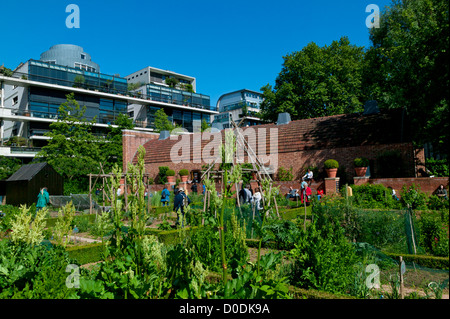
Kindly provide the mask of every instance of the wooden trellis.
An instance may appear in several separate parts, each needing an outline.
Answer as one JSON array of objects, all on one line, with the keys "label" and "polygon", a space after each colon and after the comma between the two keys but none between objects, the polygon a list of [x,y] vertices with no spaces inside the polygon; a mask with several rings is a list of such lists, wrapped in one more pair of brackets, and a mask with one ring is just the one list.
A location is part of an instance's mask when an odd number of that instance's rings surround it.
[{"label": "wooden trellis", "polygon": [[[260,188],[262,179],[261,173],[261,168],[264,174],[272,183],[272,179],[266,168],[262,163],[249,143],[247,142],[239,129],[242,124],[244,119],[243,119],[237,124],[231,119],[230,119],[236,138],[236,140],[239,145],[244,151],[250,159],[252,165],[252,169],[242,169],[242,171],[249,171],[255,174],[257,183]],[[217,157],[208,167],[201,177],[201,181],[206,175],[209,180],[211,174],[215,174],[214,178],[220,178],[223,186],[223,175],[224,171],[220,170],[215,170],[211,169],[217,164],[217,161],[222,157]],[[207,207],[210,207],[210,194],[206,190],[204,198],[204,204],[203,211],[205,212]],[[239,199],[238,189],[238,185],[236,182],[237,206],[241,212],[241,207]],[[275,195],[273,199],[274,201],[275,207],[278,218],[280,217],[276,200]],[[252,210],[253,218],[255,217],[255,206]],[[265,205],[265,199],[263,195],[262,197],[263,205]],[[234,160],[232,162],[233,168],[235,165]],[[272,186],[271,182],[270,189]],[[268,200],[270,201],[270,197]]]},{"label": "wooden trellis", "polygon": [[[113,174],[107,174],[104,172],[102,164],[100,162],[100,167],[101,169],[99,174],[89,174],[89,194],[90,210],[90,214],[94,213],[93,212],[93,206],[92,193],[96,186],[99,179],[101,179],[102,187],[102,195],[103,203],[105,203],[105,199],[110,203],[115,199],[110,198],[111,190],[110,186],[106,181],[112,177],[117,176]],[[147,212],[150,213],[150,174],[145,173],[143,176],[143,182],[146,186],[147,192]],[[133,174],[127,173],[123,173],[120,178],[124,180],[124,189],[125,209],[127,212],[128,208],[128,189],[127,178]],[[113,190],[115,195],[118,190]],[[107,187],[107,192],[104,191]],[[137,190],[136,193],[132,195],[137,195]],[[103,206],[103,210],[104,208],[107,206]],[[93,182],[93,177],[95,179]]]}]

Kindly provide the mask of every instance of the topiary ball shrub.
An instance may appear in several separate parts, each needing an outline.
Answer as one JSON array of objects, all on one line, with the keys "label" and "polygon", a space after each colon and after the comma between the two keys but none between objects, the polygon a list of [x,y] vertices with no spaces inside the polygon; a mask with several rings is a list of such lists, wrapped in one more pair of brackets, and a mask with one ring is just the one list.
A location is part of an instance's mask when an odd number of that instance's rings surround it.
[{"label": "topiary ball shrub", "polygon": [[187,176],[189,175],[189,171],[186,169],[182,169],[179,171],[179,175],[182,176]]},{"label": "topiary ball shrub", "polygon": [[166,171],[166,176],[175,176],[175,171],[171,169],[170,169]]},{"label": "topiary ball shrub", "polygon": [[353,163],[355,167],[368,167],[369,165],[369,160],[367,158],[363,157],[358,157],[360,158],[355,158]]},{"label": "topiary ball shrub", "polygon": [[335,169],[339,168],[339,164],[336,160],[332,159],[329,159],[325,161],[324,164],[325,169],[332,169],[337,168]]}]

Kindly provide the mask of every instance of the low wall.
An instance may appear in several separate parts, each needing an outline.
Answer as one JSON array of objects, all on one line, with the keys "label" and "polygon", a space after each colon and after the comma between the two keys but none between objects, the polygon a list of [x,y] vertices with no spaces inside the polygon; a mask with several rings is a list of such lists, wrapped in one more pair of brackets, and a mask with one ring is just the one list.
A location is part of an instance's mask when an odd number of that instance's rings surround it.
[{"label": "low wall", "polygon": [[[435,192],[439,185],[443,184],[448,191],[449,185],[449,177],[436,177],[432,178],[428,177],[404,178],[364,178],[354,177],[354,185],[373,184],[381,184],[387,187],[391,187],[397,191],[397,195],[401,190],[403,186],[409,187],[413,185],[420,186],[420,190],[430,195]],[[280,186],[280,193],[284,195],[289,192],[289,187],[296,189],[301,189],[301,182],[297,180],[295,181],[275,181],[273,186],[277,187]],[[314,195],[317,194],[317,190],[322,189],[326,195],[327,194],[326,185],[325,181],[313,181],[310,187]],[[165,185],[157,184],[149,186],[151,191],[162,191]],[[255,189],[259,184],[255,181],[250,181],[251,189]],[[198,182],[198,192],[201,193],[202,189],[202,184]],[[219,192],[221,188],[220,183],[216,184],[216,188]],[[188,191],[189,193],[191,184],[188,184]],[[334,189],[330,191],[328,193],[334,193]],[[338,186],[342,188],[342,185]]]},{"label": "low wall", "polygon": [[433,194],[442,183],[448,191],[449,185],[449,177],[418,177],[414,178],[377,178],[373,179],[369,178],[354,178],[354,185],[373,184],[381,184],[386,187],[390,187],[394,189],[399,193],[403,186],[409,187],[413,185],[420,186],[420,190],[425,193],[429,195]]}]

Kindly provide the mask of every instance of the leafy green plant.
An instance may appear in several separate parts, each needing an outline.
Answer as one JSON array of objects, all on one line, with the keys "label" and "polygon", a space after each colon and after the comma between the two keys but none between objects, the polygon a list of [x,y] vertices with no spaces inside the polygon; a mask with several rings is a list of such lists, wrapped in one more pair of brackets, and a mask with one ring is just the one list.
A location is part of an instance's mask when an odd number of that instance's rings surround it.
[{"label": "leafy green plant", "polygon": [[426,168],[430,171],[432,176],[439,177],[447,177],[449,176],[449,172],[448,159],[439,159],[429,158],[427,159],[426,160]]},{"label": "leafy green plant", "polygon": [[332,169],[339,168],[339,164],[336,160],[332,159],[329,159],[325,161],[324,164],[325,169]]},{"label": "leafy green plant", "polygon": [[388,188],[381,184],[365,184],[363,185],[351,185],[352,189],[353,197],[351,198],[352,204],[359,208],[374,209],[378,208],[383,209],[401,209],[401,202],[397,201],[391,196],[392,190]]},{"label": "leafy green plant", "polygon": [[443,290],[447,287],[448,283],[448,279],[441,283],[440,281],[436,282],[430,282],[425,289],[425,292],[428,298],[441,299],[442,299],[443,294]]},{"label": "leafy green plant", "polygon": [[422,213],[421,217],[418,221],[418,225],[420,230],[420,246],[424,248],[427,253],[431,253],[435,256],[448,257],[449,255],[449,246],[448,223],[448,210],[446,216],[440,216],[434,213]]},{"label": "leafy green plant", "polygon": [[294,248],[294,244],[297,240],[301,233],[295,223],[291,221],[287,220],[270,219],[266,223],[262,229],[263,237],[263,242],[268,242],[270,241],[275,243],[275,248],[283,250],[288,250]]},{"label": "leafy green plant", "polygon": [[2,156],[0,156],[0,181],[4,180],[8,178],[13,174],[21,167],[21,163],[19,159]]},{"label": "leafy green plant", "polygon": [[166,172],[166,176],[175,176],[175,171],[171,169],[168,169]]},{"label": "leafy green plant", "polygon": [[160,166],[159,168],[158,166],[159,172],[157,178],[159,184],[163,184],[167,183],[167,176],[166,174],[169,169],[169,167],[165,166]]},{"label": "leafy green plant", "polygon": [[90,233],[95,236],[102,238],[102,242],[104,237],[110,234],[114,230],[114,226],[111,215],[109,212],[101,212],[103,213],[97,215],[97,218],[94,224],[92,225]]},{"label": "leafy green plant", "polygon": [[326,223],[319,230],[314,222],[306,230],[295,244],[295,248],[289,252],[294,264],[290,277],[290,281],[295,285],[302,288],[311,289],[317,289],[330,292],[336,292],[345,293],[354,280],[354,270],[353,266],[358,260],[355,249],[347,240],[341,227]]},{"label": "leafy green plant", "polygon": [[369,166],[369,160],[367,158],[363,157],[358,157],[360,158],[355,158],[353,162],[354,166],[357,167],[365,167]]},{"label": "leafy green plant", "polygon": [[412,184],[412,185],[408,187],[405,184],[402,188],[401,193],[401,202],[406,206],[408,206],[413,209],[426,209],[427,197],[427,195],[420,190],[420,185]]},{"label": "leafy green plant", "polygon": [[54,228],[53,232],[55,239],[59,245],[66,246],[70,239],[69,236],[71,235],[72,225],[73,220],[75,216],[75,208],[73,205],[72,201],[63,207],[58,211],[58,218]]},{"label": "leafy green plant", "polygon": [[172,230],[172,228],[170,224],[167,220],[164,220],[163,222],[158,225],[158,229],[161,230]]},{"label": "leafy green plant", "polygon": [[182,169],[179,171],[179,175],[182,176],[187,176],[189,175],[189,171],[186,169]]},{"label": "leafy green plant", "polygon": [[69,298],[72,290],[67,288],[66,281],[68,274],[65,272],[67,265],[74,263],[62,247],[56,247],[48,248],[42,245],[30,245],[25,243],[17,244],[7,240],[0,241],[0,299],[62,299]]},{"label": "leafy green plant", "polygon": [[19,213],[14,216],[14,220],[11,221],[11,230],[12,228],[11,238],[12,242],[16,244],[25,243],[31,245],[37,245],[41,243],[44,238],[44,230],[46,225],[45,218],[48,212],[47,208],[43,208],[36,212],[36,216],[33,218],[29,208],[22,204],[19,209]]},{"label": "leafy green plant", "polygon": [[289,170],[284,168],[285,167],[280,166],[278,170],[278,180],[281,181],[292,181],[293,179],[293,168],[291,167],[290,166]]}]

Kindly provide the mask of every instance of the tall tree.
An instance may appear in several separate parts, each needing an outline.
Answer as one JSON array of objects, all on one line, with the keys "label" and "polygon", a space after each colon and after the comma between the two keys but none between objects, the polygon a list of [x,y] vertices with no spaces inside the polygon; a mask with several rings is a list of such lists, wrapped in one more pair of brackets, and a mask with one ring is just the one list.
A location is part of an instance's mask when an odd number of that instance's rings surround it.
[{"label": "tall tree", "polygon": [[282,69],[276,80],[274,89],[268,84],[262,88],[264,100],[261,106],[263,120],[276,121],[278,113],[286,112],[290,113],[292,119],[300,119],[355,112],[363,109],[365,98],[362,92],[362,73],[364,57],[364,49],[351,44],[347,37],[343,37],[338,41],[333,41],[330,46],[319,47],[313,41],[300,51],[285,56]]},{"label": "tall tree", "polygon": [[393,0],[390,6],[385,8],[380,17],[380,27],[371,29],[370,38],[372,45],[367,54],[365,80],[368,89],[373,98],[377,99],[381,107],[404,108],[413,124],[414,141],[420,146],[430,141],[434,148],[444,154],[448,154],[449,107],[449,4],[449,0]]},{"label": "tall tree", "polygon": [[70,181],[77,179],[85,179],[90,172],[94,174],[99,172],[99,160],[101,157],[99,138],[92,133],[92,127],[96,120],[88,121],[84,116],[86,108],[80,106],[72,93],[67,95],[67,101],[61,105],[58,111],[58,120],[49,125],[51,130],[45,135],[51,138],[46,146],[37,154],[37,158],[43,161],[47,161],[57,172]]},{"label": "tall tree", "polygon": [[108,173],[112,170],[113,166],[117,163],[118,167],[122,167],[123,157],[122,130],[127,129],[133,129],[134,127],[133,120],[125,114],[119,114],[114,123],[116,126],[109,125],[109,131],[106,136],[105,143],[100,144],[101,152],[101,157],[100,161],[102,161],[104,170]]},{"label": "tall tree", "polygon": [[160,109],[155,112],[155,131],[157,132],[166,131],[164,130],[172,131],[175,127],[172,123],[168,118],[167,114],[165,113],[163,109]]},{"label": "tall tree", "polygon": [[16,172],[21,166],[22,165],[20,160],[16,158],[12,158],[3,156],[0,156],[0,181],[4,180],[8,178]]}]

